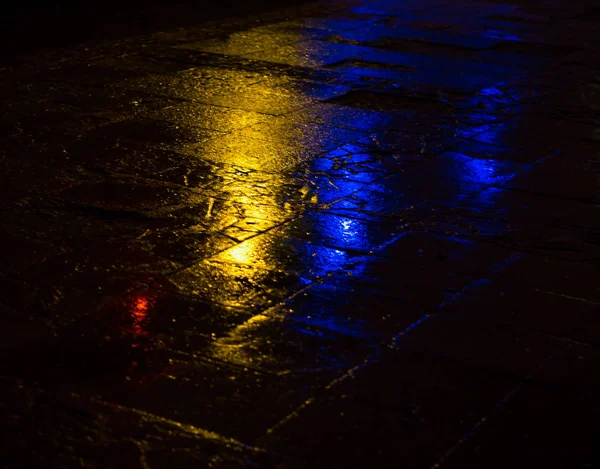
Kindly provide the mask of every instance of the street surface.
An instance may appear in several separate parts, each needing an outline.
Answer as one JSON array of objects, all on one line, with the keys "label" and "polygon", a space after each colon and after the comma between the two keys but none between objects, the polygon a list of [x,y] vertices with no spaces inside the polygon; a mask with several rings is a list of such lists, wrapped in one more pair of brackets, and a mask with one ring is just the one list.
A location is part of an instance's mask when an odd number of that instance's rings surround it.
[{"label": "street surface", "polygon": [[578,2],[477,3],[471,0],[333,0],[294,6],[242,19],[217,21],[121,39],[99,39],[68,49],[39,49],[0,69],[0,200],[2,212],[0,279],[0,413],[2,420],[1,468],[178,469],[196,468],[363,469],[394,468],[501,469],[521,467],[583,469],[600,468],[600,285],[600,7]]}]

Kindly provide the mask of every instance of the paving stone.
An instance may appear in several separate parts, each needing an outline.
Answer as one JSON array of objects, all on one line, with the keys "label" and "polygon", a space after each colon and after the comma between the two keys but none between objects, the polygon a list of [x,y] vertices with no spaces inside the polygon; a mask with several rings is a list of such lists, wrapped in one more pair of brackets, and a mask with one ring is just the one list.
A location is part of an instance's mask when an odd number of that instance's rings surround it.
[{"label": "paving stone", "polygon": [[386,251],[387,257],[374,256],[361,272],[360,278],[379,285],[391,294],[417,304],[429,307],[435,307],[476,280],[486,275],[486,272],[504,261],[510,256],[510,252],[502,249],[494,249],[490,246],[463,241],[453,237],[429,235],[416,232],[409,232],[390,245]]},{"label": "paving stone", "polygon": [[593,422],[597,416],[598,410],[597,403],[579,399],[571,395],[552,391],[533,385],[528,385],[519,390],[506,404],[504,408],[444,461],[439,467],[502,467],[510,461],[518,460],[526,464],[539,464],[549,467],[592,467],[597,464],[598,455],[594,444],[595,434]]},{"label": "paving stone", "polygon": [[347,44],[336,44],[323,41],[313,40],[308,40],[292,46],[285,46],[260,53],[249,54],[244,57],[252,59],[297,66],[310,67],[319,67],[362,55],[371,51],[369,47],[364,47]]},{"label": "paving stone", "polygon": [[453,299],[445,303],[443,309],[472,319],[519,326],[526,329],[586,343],[596,344],[596,324],[598,313],[598,305],[566,296],[549,293],[526,287],[516,282],[506,283],[484,279],[469,286]]},{"label": "paving stone", "polygon": [[[64,467],[116,467],[124,461],[133,467],[145,467],[149,461],[153,467],[164,467],[175,460],[183,464],[192,460],[196,463],[208,464],[215,455],[236,461],[260,461],[264,464],[274,460],[270,455],[232,440],[193,426],[185,425],[147,413],[108,404],[99,400],[62,392],[54,394],[48,393],[41,388],[10,378],[2,378],[3,394],[6,398],[1,409],[7,425],[7,463],[13,466],[45,467],[49,454],[53,454],[52,459]],[[144,445],[139,445],[134,441],[143,434]]]},{"label": "paving stone", "polygon": [[496,272],[496,278],[509,281],[516,279],[523,285],[535,288],[540,290],[586,300],[598,302],[599,292],[594,282],[594,276],[595,266],[587,263],[571,262],[559,259],[546,258],[533,255],[517,255]]},{"label": "paving stone", "polygon": [[[425,321],[410,334],[402,335],[395,343],[398,348],[418,351],[442,357],[469,366],[479,367],[509,376],[524,378],[534,371],[555,353],[563,348],[562,342],[554,338],[544,336],[510,327],[502,327],[496,324],[481,322],[455,317],[447,317],[441,316]],[[433,340],[426,342],[422,340],[424,333]],[[470,353],[475,346],[478,351],[477,356]]]},{"label": "paving stone", "polygon": [[153,112],[148,114],[148,117],[173,123],[179,126],[189,127],[193,126],[206,129],[224,132],[228,132],[238,130],[258,123],[264,120],[266,120],[267,116],[253,112],[195,103],[183,102]]},{"label": "paving stone", "polygon": [[[354,370],[346,377],[337,382],[328,390],[327,395],[311,402],[267,435],[263,440],[267,447],[282,447],[286,453],[314,464],[318,461],[332,467],[362,467],[374,463],[381,467],[396,467],[399,457],[407,467],[423,467],[434,464],[447,442],[457,438],[491,410],[512,386],[511,379],[488,373],[483,377],[480,371],[422,354],[388,350]],[[364,427],[377,435],[373,438],[364,439]],[[359,450],[348,452],[349,445],[358,445]],[[325,437],[333,432],[337,438]]]},{"label": "paving stone", "polygon": [[195,50],[206,52],[233,55],[241,55],[263,51],[267,51],[288,43],[293,43],[298,41],[298,37],[292,33],[285,35],[278,31],[276,35],[268,35],[256,32],[236,32],[224,38],[217,38],[195,43],[186,43],[178,46],[179,48]]},{"label": "paving stone", "polygon": [[593,370],[597,366],[598,356],[597,347],[591,347],[584,344],[570,343],[567,347],[553,356],[544,367],[537,371],[533,376],[532,381],[540,385],[546,386],[550,389],[561,392],[582,396],[593,401],[597,401],[596,397],[597,395],[598,383],[597,375]]}]

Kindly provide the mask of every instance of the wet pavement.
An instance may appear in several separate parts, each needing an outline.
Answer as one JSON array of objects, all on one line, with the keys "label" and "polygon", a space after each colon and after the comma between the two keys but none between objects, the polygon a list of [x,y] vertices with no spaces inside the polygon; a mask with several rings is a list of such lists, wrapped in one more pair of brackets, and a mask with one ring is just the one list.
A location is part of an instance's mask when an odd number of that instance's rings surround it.
[{"label": "wet pavement", "polygon": [[53,50],[24,58],[21,66],[0,68],[2,101],[0,149],[2,221],[0,262],[1,406],[5,468],[417,468],[600,468],[599,434],[600,292],[597,272],[600,255],[600,8],[580,3],[476,3],[469,0],[380,0],[311,3],[240,20],[222,21],[126,39],[98,41],[68,50]]}]

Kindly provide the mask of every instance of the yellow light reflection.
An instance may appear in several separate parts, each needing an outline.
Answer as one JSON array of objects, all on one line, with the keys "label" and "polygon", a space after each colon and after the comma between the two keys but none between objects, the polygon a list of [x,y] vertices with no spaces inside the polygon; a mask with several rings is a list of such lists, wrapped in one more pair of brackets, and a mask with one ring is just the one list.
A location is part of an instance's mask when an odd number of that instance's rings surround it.
[{"label": "yellow light reflection", "polygon": [[243,242],[226,251],[225,258],[243,264],[248,264],[253,257],[255,253],[255,247],[249,242]]},{"label": "yellow light reflection", "polygon": [[[259,367],[270,366],[278,361],[278,357],[270,355],[267,350],[259,350],[258,344],[253,343],[253,337],[261,337],[264,333],[260,328],[268,328],[268,325],[281,320],[268,316],[259,314],[251,318],[231,331],[228,335],[215,341],[211,350],[214,356],[220,360],[226,361],[240,366],[253,367]],[[267,336],[262,342],[268,344],[272,343]]]},{"label": "yellow light reflection", "polygon": [[[272,249],[286,235],[281,225],[298,214],[299,207],[294,213],[283,201],[291,182],[290,177],[307,153],[305,142],[318,141],[319,137],[315,132],[300,130],[290,119],[265,113],[265,109],[296,109],[313,102],[296,80],[285,77],[264,77],[264,79],[243,89],[242,96],[248,102],[238,103],[240,93],[233,93],[229,100],[238,110],[230,113],[224,112],[220,115],[219,128],[236,129],[226,135],[206,141],[186,152],[192,156],[196,149],[202,152],[202,158],[211,159],[221,168],[223,184],[219,186],[215,195],[217,202],[210,205],[210,216],[220,220],[228,218],[219,212],[235,208],[235,218],[229,226],[222,229],[223,233],[236,233],[234,229],[243,229],[245,234],[241,242],[186,271],[189,292],[201,292],[210,300],[233,306],[247,307],[256,301],[256,295],[264,295],[265,279],[274,277],[288,266],[288,257],[275,254]],[[268,358],[247,342],[254,331],[273,319],[260,313],[234,329],[228,335],[215,341],[212,351],[216,357],[242,365],[250,365]],[[265,117],[258,122],[239,111],[251,107],[253,102],[257,103],[256,111]],[[286,41],[291,37],[286,30]],[[298,41],[303,37],[298,32]]]}]

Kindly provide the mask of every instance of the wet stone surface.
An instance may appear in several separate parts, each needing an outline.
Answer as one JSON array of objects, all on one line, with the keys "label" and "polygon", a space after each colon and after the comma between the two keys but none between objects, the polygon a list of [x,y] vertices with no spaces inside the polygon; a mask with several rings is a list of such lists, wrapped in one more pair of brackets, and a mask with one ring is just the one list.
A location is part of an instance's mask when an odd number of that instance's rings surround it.
[{"label": "wet stone surface", "polygon": [[1,69],[0,162],[2,224],[0,231],[0,398],[5,468],[371,468],[504,468],[521,461],[532,467],[599,468],[597,443],[600,292],[597,273],[600,256],[600,56],[597,52],[598,9],[582,2],[502,3],[366,0],[309,4],[244,20],[227,21],[23,58],[22,66]]}]

